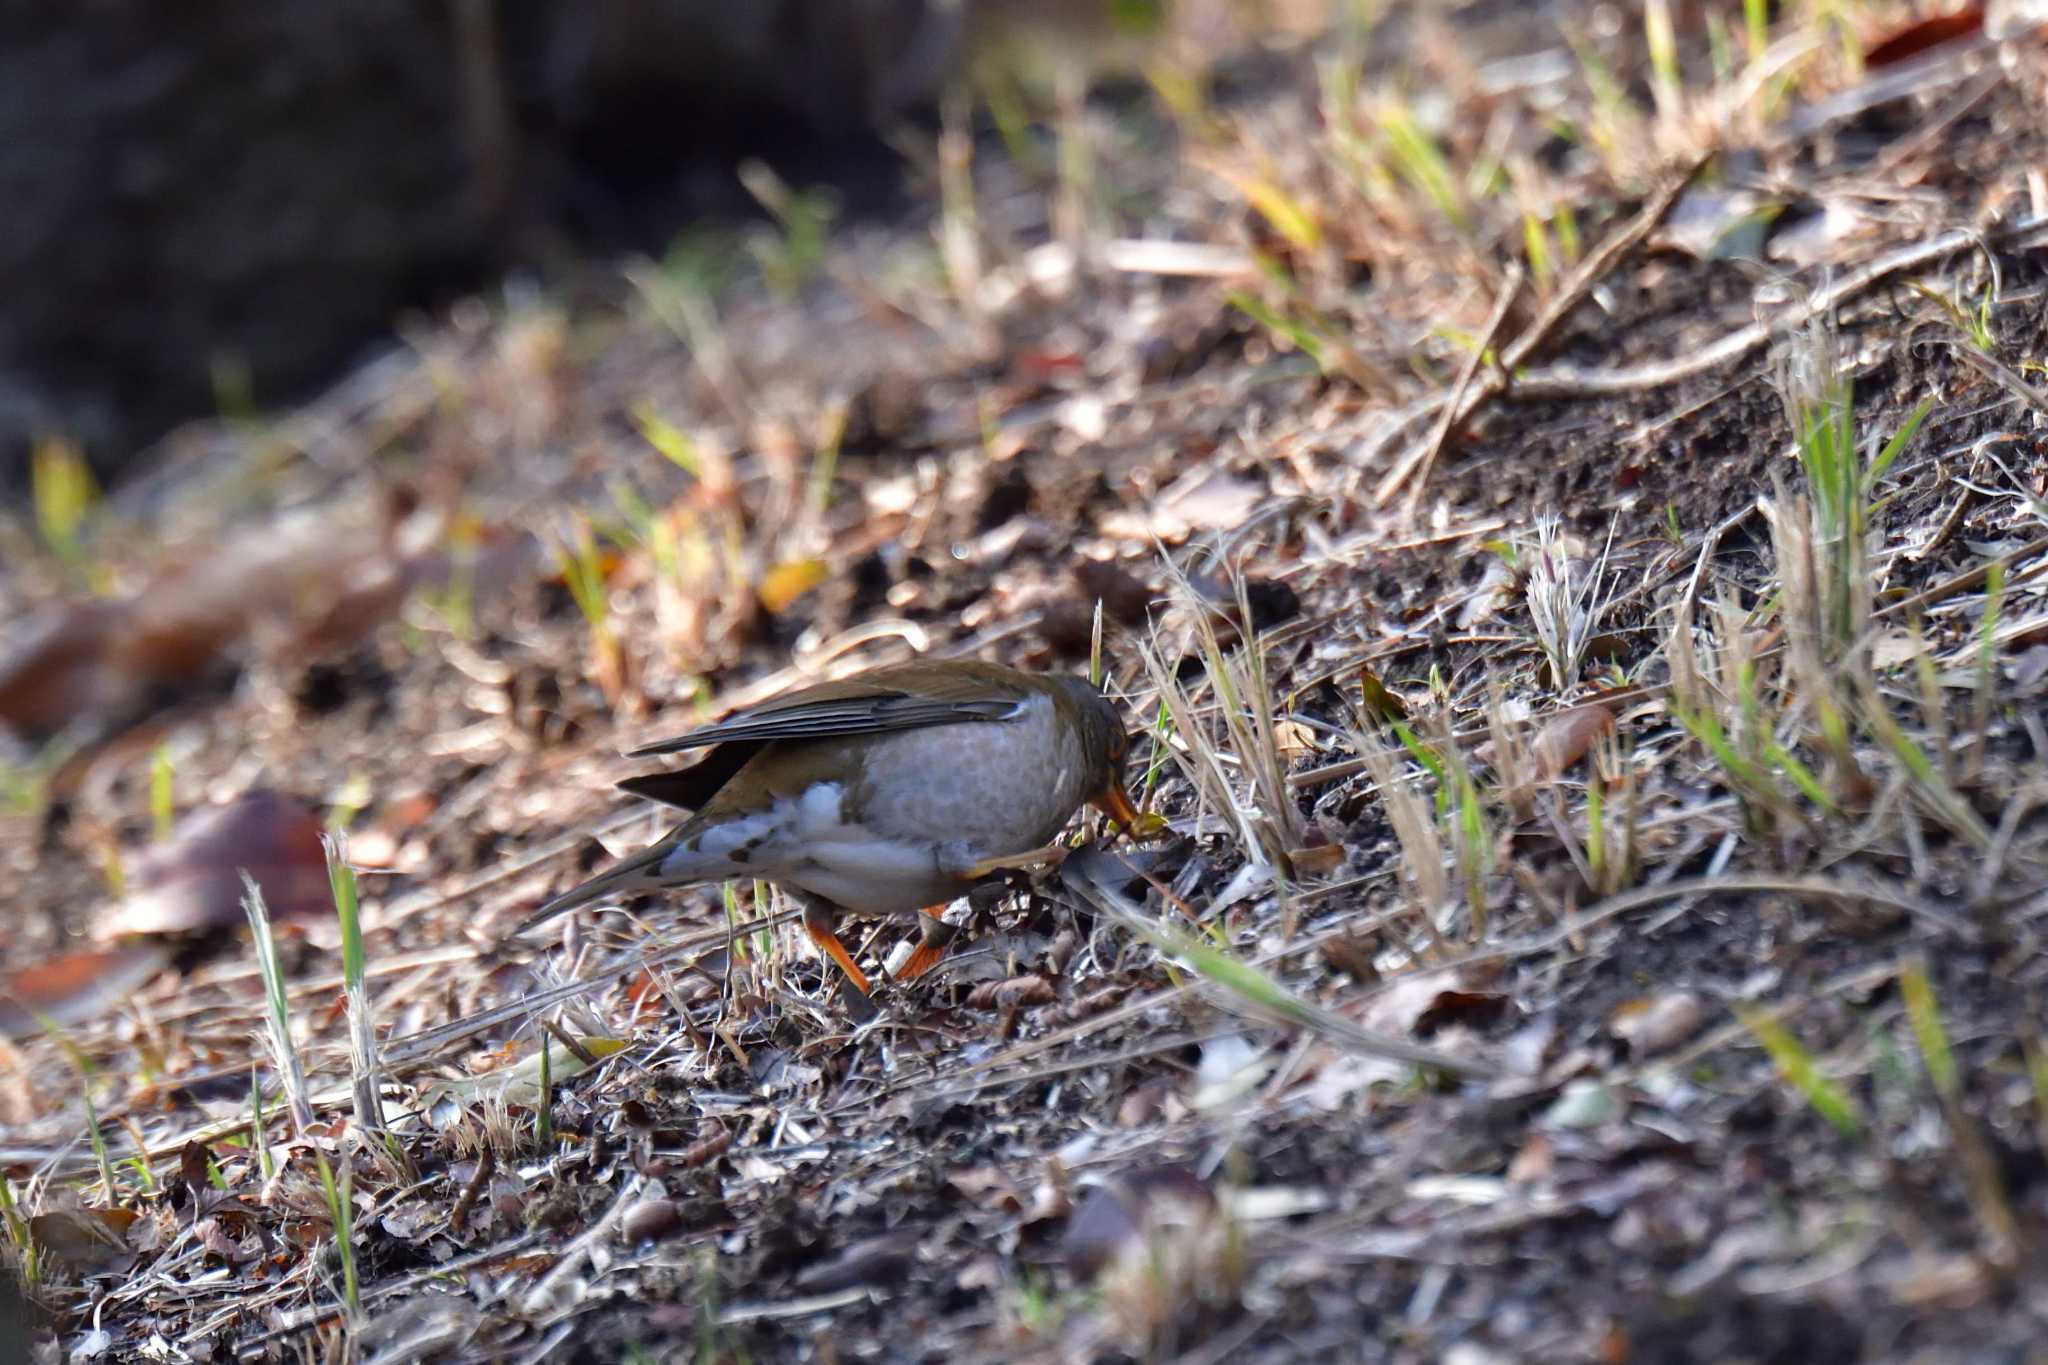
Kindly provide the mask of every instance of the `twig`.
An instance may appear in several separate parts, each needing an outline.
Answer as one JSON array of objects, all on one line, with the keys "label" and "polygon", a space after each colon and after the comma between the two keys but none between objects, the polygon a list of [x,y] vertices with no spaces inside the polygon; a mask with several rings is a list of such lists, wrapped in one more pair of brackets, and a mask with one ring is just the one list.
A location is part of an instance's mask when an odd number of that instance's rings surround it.
[{"label": "twig", "polygon": [[1972,349],[1958,345],[1951,348],[1954,354],[2039,414],[2048,415],[2048,395],[2027,382],[2016,372],[2009,367]]},{"label": "twig", "polygon": [[[1496,396],[1511,401],[1555,401],[1634,393],[1664,387],[1717,369],[1802,326],[1893,274],[1924,267],[1956,252],[1985,245],[2032,246],[2048,239],[2048,215],[2036,215],[2000,230],[1949,229],[1924,242],[1909,245],[1879,257],[1814,292],[1802,306],[1791,309],[1769,323],[1758,322],[1734,331],[1680,359],[1601,370],[1563,364],[1530,371],[1503,385],[1496,373],[1479,382],[1455,420],[1461,420],[1478,404]],[[1365,459],[1420,418],[1440,412],[1451,400],[1448,391],[1418,402],[1394,421]],[[1510,372],[1522,357],[1518,341],[1502,358]],[[1527,336],[1546,321],[1540,318]]]},{"label": "twig", "polygon": [[599,1059],[552,1019],[544,1019],[542,1023],[544,1028],[586,1067],[595,1067]]},{"label": "twig", "polygon": [[1428,476],[1447,439],[1469,387],[1493,345],[1526,278],[1520,263],[1513,263],[1500,290],[1487,325],[1465,361],[1428,443],[1416,449],[1383,478],[1375,491],[1375,503],[1383,508],[1413,473],[1414,486],[1407,503],[1407,519],[1411,520]]},{"label": "twig", "polygon": [[535,1319],[550,1314],[557,1306],[558,1293],[569,1279],[579,1273],[591,1250],[610,1236],[636,1202],[649,1181],[636,1173],[628,1179],[606,1212],[566,1247],[558,1260],[519,1300],[520,1311]]},{"label": "twig", "polygon": [[1995,67],[1981,75],[1975,83],[1956,98],[1938,115],[1918,127],[1909,135],[1889,147],[1866,174],[1873,181],[1887,181],[1904,162],[1934,146],[1954,124],[1992,93],[2006,79],[2003,72]]},{"label": "twig", "polygon": [[1926,266],[1949,255],[1987,243],[2020,246],[2035,245],[2035,238],[2048,238],[2048,216],[2036,216],[1999,231],[1985,233],[1975,229],[1948,229],[1925,242],[1903,247],[1871,261],[1815,292],[1802,307],[1793,308],[1769,323],[1752,323],[1679,360],[1601,370],[1557,365],[1522,376],[1506,393],[1510,398],[1541,401],[1630,393],[1663,386],[1707,372],[1737,359],[1802,326],[1890,275]]},{"label": "twig", "polygon": [[496,1163],[494,1152],[488,1144],[484,1144],[480,1152],[477,1167],[471,1179],[459,1193],[448,1219],[450,1228],[459,1235],[463,1233],[469,1213],[495,1173]]},{"label": "twig", "polygon": [[[1432,459],[1447,431],[1467,418],[1481,404],[1521,384],[1513,379],[1513,371],[1522,365],[1591,292],[1620,259],[1642,242],[1665,218],[1706,160],[1704,156],[1696,159],[1643,206],[1634,219],[1583,259],[1570,277],[1529,325],[1503,349],[1497,365],[1474,390],[1469,386],[1477,367],[1469,364],[1454,389],[1411,413],[1409,421],[1426,413],[1441,413],[1436,434],[1425,452],[1404,457],[1376,491],[1376,501],[1383,507],[1414,467]],[[1513,297],[1516,280],[1504,291],[1488,333],[1498,328]]]}]

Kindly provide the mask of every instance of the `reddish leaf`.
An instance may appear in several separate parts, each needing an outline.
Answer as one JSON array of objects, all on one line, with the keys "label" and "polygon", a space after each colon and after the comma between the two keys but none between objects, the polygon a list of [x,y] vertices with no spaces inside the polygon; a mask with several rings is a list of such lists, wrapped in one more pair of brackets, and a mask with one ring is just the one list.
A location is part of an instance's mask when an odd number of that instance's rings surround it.
[{"label": "reddish leaf", "polygon": [[146,850],[129,868],[130,893],[101,929],[107,935],[178,933],[237,925],[244,919],[242,869],[260,885],[272,917],[283,919],[333,913],[319,820],[298,800],[260,788],[227,805],[198,811],[180,822],[169,842]]},{"label": "reddish leaf", "polygon": [[211,1165],[211,1155],[204,1143],[194,1140],[188,1142],[180,1151],[180,1178],[189,1193],[197,1200],[212,1188],[209,1173]]},{"label": "reddish leaf", "polygon": [[1864,63],[1867,70],[1876,70],[1902,62],[1934,47],[1974,35],[1984,27],[1984,7],[1973,5],[1957,12],[1932,15],[1906,25],[1873,44],[1865,53]]},{"label": "reddish leaf", "polygon": [[21,1039],[41,1032],[46,1021],[60,1028],[105,1013],[142,986],[169,962],[172,948],[166,943],[137,939],[100,949],[71,953],[0,977],[0,1034]]}]

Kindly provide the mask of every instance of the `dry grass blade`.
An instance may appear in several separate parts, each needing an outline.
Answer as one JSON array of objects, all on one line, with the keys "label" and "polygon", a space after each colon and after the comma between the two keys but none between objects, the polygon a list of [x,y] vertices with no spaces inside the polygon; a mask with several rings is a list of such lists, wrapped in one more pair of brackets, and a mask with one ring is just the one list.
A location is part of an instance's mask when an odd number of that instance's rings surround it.
[{"label": "dry grass blade", "polygon": [[1415,891],[1415,911],[1431,949],[1440,956],[1449,952],[1438,918],[1453,901],[1442,840],[1429,806],[1417,793],[1413,784],[1396,774],[1393,756],[1364,736],[1355,741],[1366,771],[1370,774],[1402,852],[1402,867]]},{"label": "dry grass blade", "polygon": [[374,1016],[366,982],[365,955],[355,871],[348,862],[345,836],[330,833],[322,839],[342,939],[344,990],[348,1014],[351,1077],[357,1122],[376,1132],[387,1128],[382,1102]]},{"label": "dry grass blade", "polygon": [[1131,876],[1132,868],[1119,854],[1088,848],[1069,858],[1062,866],[1062,882],[1122,928],[1166,954],[1180,958],[1225,992],[1224,998],[1249,1006],[1267,1016],[1315,1032],[1340,1048],[1365,1055],[1477,1077],[1497,1075],[1494,1065],[1458,1056],[1369,1029],[1291,993],[1265,973],[1238,958],[1150,921],[1139,906],[1116,889]]},{"label": "dry grass blade", "polygon": [[285,978],[273,937],[268,910],[259,885],[244,872],[242,876],[245,891],[243,903],[251,928],[267,1005],[263,1018],[265,1036],[276,1069],[282,1081],[295,1132],[302,1133],[313,1124],[314,1116],[307,1083],[293,1038]]},{"label": "dry grass blade", "polygon": [[[1184,615],[1191,621],[1232,756],[1251,779],[1251,801],[1240,798],[1223,754],[1192,697],[1169,664],[1158,634],[1139,650],[1183,747],[1171,750],[1206,802],[1227,815],[1239,830],[1247,855],[1262,863],[1283,865],[1286,851],[1300,845],[1300,820],[1279,753],[1273,692],[1262,647],[1255,635],[1228,652],[1220,641],[1208,604],[1176,570],[1174,574],[1175,591]],[[1241,625],[1249,632],[1252,615],[1241,576],[1233,575],[1233,592]]]},{"label": "dry grass blade", "polygon": [[1584,565],[1567,552],[1559,523],[1550,517],[1538,521],[1536,543],[1530,551],[1525,597],[1536,633],[1551,667],[1552,683],[1560,693],[1568,693],[1579,680],[1588,646],[1599,632],[1608,602],[1600,597],[1613,544],[1613,524],[1597,563]]}]

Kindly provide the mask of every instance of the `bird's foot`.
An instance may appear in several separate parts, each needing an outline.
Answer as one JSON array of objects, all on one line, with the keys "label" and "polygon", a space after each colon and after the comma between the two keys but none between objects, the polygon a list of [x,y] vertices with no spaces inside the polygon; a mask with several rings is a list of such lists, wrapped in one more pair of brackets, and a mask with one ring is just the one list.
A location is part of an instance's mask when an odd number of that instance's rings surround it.
[{"label": "bird's foot", "polygon": [[922,939],[900,968],[891,974],[894,980],[900,983],[914,980],[928,972],[941,961],[959,933],[959,927],[948,923],[941,916],[944,906],[933,906],[922,909]]}]

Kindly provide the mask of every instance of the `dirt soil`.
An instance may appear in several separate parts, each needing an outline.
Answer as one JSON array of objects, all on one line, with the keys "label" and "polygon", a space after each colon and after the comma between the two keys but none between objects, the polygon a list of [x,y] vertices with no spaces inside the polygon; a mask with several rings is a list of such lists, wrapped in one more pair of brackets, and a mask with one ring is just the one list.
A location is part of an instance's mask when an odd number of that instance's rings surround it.
[{"label": "dirt soil", "polygon": [[[2048,1338],[2048,992],[2043,449],[2048,411],[2048,48],[1963,39],[1881,62],[1898,15],[1863,15],[1864,71],[1783,20],[1768,53],[1714,81],[1711,35],[1677,6],[1686,86],[1663,91],[1643,33],[1592,8],[1547,31],[1503,6],[1396,15],[1355,50],[1336,37],[1230,67],[1198,110],[1127,91],[1087,109],[1093,176],[1062,187],[1050,132],[974,143],[973,222],[939,210],[947,148],[913,169],[931,211],[907,222],[833,225],[814,259],[788,226],[465,304],[301,413],[183,433],[159,469],[98,507],[79,557],[10,528],[8,615],[76,622],[81,580],[151,609],[113,620],[61,668],[17,650],[0,699],[56,718],[8,752],[4,968],[58,1029],[5,1015],[7,1224],[44,1360],[2034,1361]],[[1147,838],[1077,823],[1075,854],[977,893],[948,963],[859,1020],[779,899],[747,884],[636,899],[508,937],[545,898],[662,831],[659,813],[614,791],[626,749],[807,680],[923,653],[1085,671],[1099,602],[1106,679],[1130,717]],[[1867,616],[1831,646],[1813,635],[1802,495],[1786,396],[1802,366],[1852,378],[1858,450],[1923,420],[1871,490]],[[385,1132],[356,1113],[338,932],[314,828],[333,824],[359,870]],[[282,1094],[234,866],[262,863],[311,1109],[297,1120]],[[175,668],[134,618],[243,622]],[[860,923],[849,945],[879,969],[908,927]],[[1399,148],[1405,118],[1438,148],[1451,188]],[[349,1265],[321,1165],[349,1179]],[[1542,644],[1549,620],[1582,636],[1562,667]],[[1332,78],[1361,69],[1355,126]]]}]

